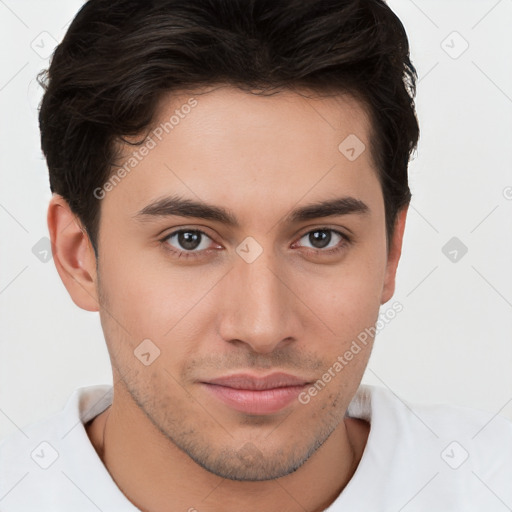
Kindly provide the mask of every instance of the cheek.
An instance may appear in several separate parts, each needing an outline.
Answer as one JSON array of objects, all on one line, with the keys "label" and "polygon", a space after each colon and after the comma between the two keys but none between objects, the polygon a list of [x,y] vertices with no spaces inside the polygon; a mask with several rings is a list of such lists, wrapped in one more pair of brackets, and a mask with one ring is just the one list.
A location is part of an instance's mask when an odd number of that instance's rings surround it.
[{"label": "cheek", "polygon": [[381,296],[385,273],[385,258],[374,247],[367,250],[357,250],[338,266],[330,268],[327,272],[311,277],[311,283],[304,285],[308,292],[304,299],[323,321],[337,337],[355,336],[367,327],[374,324],[378,316]]},{"label": "cheek", "polygon": [[151,340],[161,351],[160,361],[167,360],[172,351],[172,360],[177,363],[188,357],[189,352],[195,351],[198,340],[204,339],[205,320],[214,308],[209,311],[207,306],[215,295],[215,284],[221,279],[224,272],[199,267],[176,266],[161,256],[156,261],[148,251],[127,250],[122,253],[132,254],[131,258],[119,258],[120,251],[115,251],[111,249],[107,257],[102,259],[99,271],[101,284],[107,299],[104,305],[102,322],[106,331],[110,333],[110,344],[123,351],[131,358],[130,354],[145,339]]},{"label": "cheek", "polygon": [[124,321],[136,325],[150,325],[158,322],[158,319],[178,314],[186,301],[186,297],[190,292],[190,276],[176,268],[166,261],[157,247],[142,247],[125,239],[130,237],[112,237],[103,243],[99,269],[101,283],[108,296],[109,307],[118,314],[124,317]]}]

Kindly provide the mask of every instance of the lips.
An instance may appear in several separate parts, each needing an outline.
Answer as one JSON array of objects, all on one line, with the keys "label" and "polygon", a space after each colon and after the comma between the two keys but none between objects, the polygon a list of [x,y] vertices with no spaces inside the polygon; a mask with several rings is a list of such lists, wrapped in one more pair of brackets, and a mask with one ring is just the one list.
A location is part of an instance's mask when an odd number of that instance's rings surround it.
[{"label": "lips", "polygon": [[208,393],[229,407],[239,412],[250,414],[263,415],[277,413],[291,404],[309,383],[304,379],[285,373],[274,373],[263,377],[246,374],[238,374],[216,378],[201,383]]},{"label": "lips", "polygon": [[246,374],[240,374],[213,379],[208,381],[208,383],[236,389],[255,390],[264,390],[294,386],[302,386],[308,383],[307,381],[291,375],[283,373],[276,373],[263,377],[259,377]]}]

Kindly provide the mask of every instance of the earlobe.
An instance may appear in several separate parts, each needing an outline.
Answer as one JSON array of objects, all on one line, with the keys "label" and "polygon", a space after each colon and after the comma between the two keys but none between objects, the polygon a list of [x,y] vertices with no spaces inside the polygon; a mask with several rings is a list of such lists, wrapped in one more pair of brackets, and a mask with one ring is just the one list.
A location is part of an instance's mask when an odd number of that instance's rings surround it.
[{"label": "earlobe", "polygon": [[384,304],[392,298],[395,290],[395,281],[397,269],[401,254],[408,207],[408,205],[398,212],[393,237],[390,243],[388,258],[386,267],[384,284],[381,297],[381,304]]},{"label": "earlobe", "polygon": [[75,304],[86,311],[99,311],[97,289],[96,257],[90,240],[85,230],[76,216],[71,210],[66,200],[58,194],[54,194],[49,205],[47,219],[52,246],[54,262],[63,283]]}]

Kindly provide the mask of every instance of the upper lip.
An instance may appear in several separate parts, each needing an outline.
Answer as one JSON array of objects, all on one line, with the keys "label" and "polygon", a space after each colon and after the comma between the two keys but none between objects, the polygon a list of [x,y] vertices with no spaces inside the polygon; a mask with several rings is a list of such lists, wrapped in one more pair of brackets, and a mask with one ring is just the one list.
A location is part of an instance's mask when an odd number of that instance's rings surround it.
[{"label": "upper lip", "polygon": [[248,374],[236,374],[217,378],[205,381],[205,383],[228,387],[236,389],[253,390],[263,390],[294,386],[303,386],[309,383],[306,380],[286,373],[275,373],[265,376],[256,376]]}]

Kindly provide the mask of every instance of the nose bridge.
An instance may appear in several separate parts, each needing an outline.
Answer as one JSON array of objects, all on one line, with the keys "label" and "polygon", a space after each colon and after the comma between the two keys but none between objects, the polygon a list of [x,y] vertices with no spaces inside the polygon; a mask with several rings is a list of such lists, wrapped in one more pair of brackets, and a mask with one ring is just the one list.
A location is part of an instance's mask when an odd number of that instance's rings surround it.
[{"label": "nose bridge", "polygon": [[290,320],[292,314],[290,292],[279,277],[279,266],[272,251],[264,251],[260,256],[250,263],[240,257],[235,263],[235,268],[229,274],[229,280],[226,284],[230,299],[226,303],[228,310],[224,309],[222,333],[225,341],[236,340],[249,344],[255,352],[271,352],[283,339],[293,336]]}]

